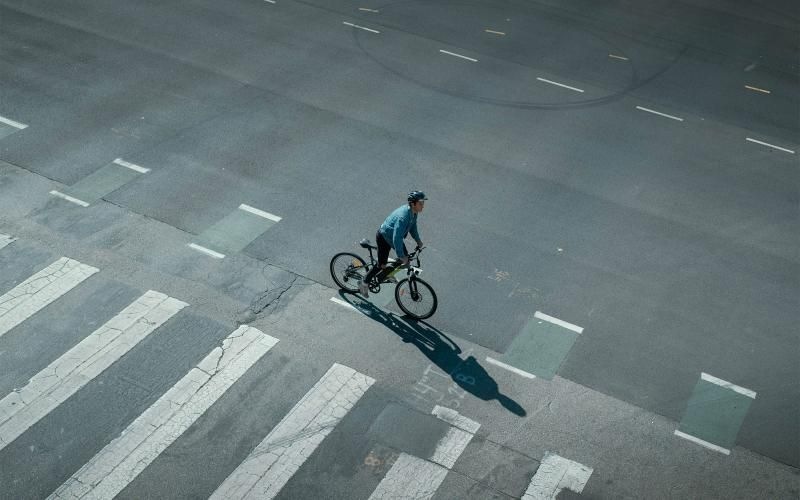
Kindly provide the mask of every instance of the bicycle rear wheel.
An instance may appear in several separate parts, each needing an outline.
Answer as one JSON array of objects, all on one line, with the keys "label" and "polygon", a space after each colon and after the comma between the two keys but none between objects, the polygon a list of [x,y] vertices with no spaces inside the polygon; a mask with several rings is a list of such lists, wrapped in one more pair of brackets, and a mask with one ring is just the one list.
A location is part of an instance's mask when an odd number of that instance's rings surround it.
[{"label": "bicycle rear wheel", "polygon": [[398,283],[395,289],[395,298],[398,305],[403,312],[416,319],[426,319],[432,316],[436,311],[438,304],[438,299],[432,287],[420,278],[415,278],[412,280],[405,278]]},{"label": "bicycle rear wheel", "polygon": [[355,254],[346,252],[337,254],[331,259],[330,266],[331,275],[336,284],[342,289],[350,293],[354,293],[358,292],[358,284],[366,275],[368,271],[368,267],[365,261],[359,256]]}]

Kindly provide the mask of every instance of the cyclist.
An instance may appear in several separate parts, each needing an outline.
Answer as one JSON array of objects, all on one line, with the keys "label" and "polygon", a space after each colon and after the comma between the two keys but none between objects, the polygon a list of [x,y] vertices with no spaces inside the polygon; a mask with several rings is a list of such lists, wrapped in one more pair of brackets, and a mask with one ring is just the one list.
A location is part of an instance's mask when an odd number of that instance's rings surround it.
[{"label": "cyclist", "polygon": [[369,296],[369,284],[378,272],[384,271],[387,267],[389,252],[393,248],[401,265],[408,265],[409,261],[407,249],[404,244],[404,238],[410,233],[418,247],[422,247],[423,243],[420,237],[417,226],[417,216],[424,208],[424,203],[427,198],[424,192],[415,190],[409,193],[407,199],[408,203],[394,210],[384,221],[376,233],[376,241],[378,249],[378,265],[374,266],[359,284],[359,291],[365,298]]}]

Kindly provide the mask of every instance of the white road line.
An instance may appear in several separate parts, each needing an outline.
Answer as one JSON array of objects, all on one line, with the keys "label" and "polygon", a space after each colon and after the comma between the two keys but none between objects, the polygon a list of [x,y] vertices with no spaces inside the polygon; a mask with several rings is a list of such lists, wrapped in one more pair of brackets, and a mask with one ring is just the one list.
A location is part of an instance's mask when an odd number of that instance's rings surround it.
[{"label": "white road line", "polygon": [[534,317],[557,325],[573,331],[579,334],[583,333],[583,328],[564,321],[548,315],[543,313],[539,311],[535,311]]},{"label": "white road line", "polygon": [[489,363],[505,369],[523,377],[535,380],[536,376],[532,374],[493,358],[487,356],[485,360]]},{"label": "white road line", "polygon": [[113,161],[113,163],[130,169],[140,173],[149,173],[150,169],[122,160],[121,158],[118,158]]},{"label": "white road line", "polygon": [[202,415],[253,365],[276,344],[278,340],[244,324],[233,332],[194,368],[134,421],[115,439],[105,447],[51,495],[51,499],[88,497],[112,499],[130,483],[172,443],[176,440]]},{"label": "white road line", "polygon": [[607,57],[612,58],[626,61],[630,60],[626,57],[613,54],[609,54],[609,56]]},{"label": "white road line", "polygon": [[360,7],[358,10],[363,11],[374,13],[379,13],[379,10],[367,8]]},{"label": "white road line", "polygon": [[233,472],[213,494],[210,498],[221,500],[245,498],[270,499],[275,497],[292,476],[375,381],[371,378],[341,364],[334,364],[314,386],[289,412],[267,436]]},{"label": "white road line", "polygon": [[478,60],[476,59],[465,56],[455,53],[440,49],[439,52],[442,53],[456,57],[467,60],[473,62],[478,62]]},{"label": "white road line", "polygon": [[225,254],[220,253],[202,246],[194,243],[189,243],[188,246],[193,249],[210,256],[219,259],[225,258]]},{"label": "white road line", "polygon": [[83,207],[88,207],[90,204],[84,201],[65,194],[55,190],[51,190],[50,194],[63,199],[70,202],[77,204]]},{"label": "white road line", "polygon": [[716,385],[726,388],[743,395],[753,399],[757,398],[756,397],[756,392],[731,383],[718,378],[703,372],[701,375],[701,379]]},{"label": "white road line", "polygon": [[682,118],[667,114],[660,112],[647,108],[639,106],[636,106],[636,109],[654,114],[664,117],[672,119],[678,121],[684,121],[684,119]]},{"label": "white road line", "polygon": [[406,453],[401,454],[370,496],[368,500],[386,500],[407,499],[422,500],[432,498],[448,473],[448,469],[435,463],[415,457]]},{"label": "white road line", "polygon": [[1,249],[13,242],[17,240],[17,238],[12,237],[9,235],[4,234],[0,234],[0,249]]},{"label": "white road line", "polygon": [[730,454],[730,450],[727,449],[706,441],[691,435],[682,432],[676,429],[673,433],[677,436],[685,439],[695,443],[712,450],[728,455]]},{"label": "white road line", "polygon": [[21,130],[27,128],[27,125],[23,124],[7,118],[0,116],[0,122]]},{"label": "white road line", "polygon": [[581,493],[592,473],[593,469],[576,462],[566,459],[555,454],[547,454],[541,463],[521,500],[551,500],[556,498],[561,490],[566,488],[576,493]]},{"label": "white road line", "polygon": [[438,418],[452,425],[443,438],[439,441],[429,461],[402,452],[391,468],[370,496],[369,500],[393,500],[398,498],[429,499],[434,495],[450,470],[480,427],[479,423],[461,415],[457,411],[436,405],[431,412]]},{"label": "white road line", "polygon": [[278,216],[272,214],[255,208],[251,206],[245,204],[241,204],[238,208],[241,210],[248,212],[266,219],[271,220],[275,222],[279,222],[283,219]]},{"label": "white road line", "polygon": [[762,89],[763,88],[754,87],[749,85],[745,85],[744,87],[749,90],[750,90],[767,94],[770,94],[771,92],[770,90]]},{"label": "white road line", "polygon": [[774,145],[758,140],[748,137],[745,139],[750,142],[756,143],[762,145],[782,151],[793,154],[795,154],[795,151]]},{"label": "white road line", "polygon": [[26,386],[11,393],[0,401],[0,450],[6,446],[110,366],[148,335],[188,304],[158,292],[148,291],[138,299],[63,355],[33,377]]},{"label": "white road line", "polygon": [[449,428],[447,433],[438,443],[430,460],[449,469],[451,469],[480,427],[480,424],[470,419],[459,414],[457,411],[436,405],[432,412],[439,419],[449,423],[453,426]]},{"label": "white road line", "polygon": [[56,261],[33,275],[0,297],[0,337],[25,320],[46,306],[54,301],[98,271],[98,269],[66,257],[61,257]]},{"label": "white road line", "polygon": [[506,33],[498,31],[487,29],[483,30],[488,33],[504,36]]},{"label": "white road line", "polygon": [[331,297],[330,300],[331,301],[340,305],[351,309],[355,311],[359,310],[353,305],[347,302],[336,297]]},{"label": "white road line", "polygon": [[343,22],[343,24],[351,27],[367,31],[373,33],[379,34],[381,32],[380,31],[368,28],[362,26],[347,22]]},{"label": "white road line", "polygon": [[274,0],[263,0],[266,2],[272,4],[276,4],[276,1]]},{"label": "white road line", "polygon": [[578,92],[582,93],[585,91],[584,90],[574,87],[563,84],[550,80],[539,77],[537,77],[537,80],[553,85],[557,86]]}]

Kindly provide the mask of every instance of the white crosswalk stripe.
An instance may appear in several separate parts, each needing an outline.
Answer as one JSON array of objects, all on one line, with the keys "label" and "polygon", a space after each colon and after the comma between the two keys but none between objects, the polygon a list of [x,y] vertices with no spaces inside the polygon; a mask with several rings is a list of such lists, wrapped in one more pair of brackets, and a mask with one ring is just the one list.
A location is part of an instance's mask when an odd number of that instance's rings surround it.
[{"label": "white crosswalk stripe", "polygon": [[0,401],[0,451],[6,446],[111,365],[181,309],[188,304],[158,292],[149,291],[32,378],[26,386],[9,394]]},{"label": "white crosswalk stripe", "polygon": [[371,378],[343,365],[334,364],[314,386],[292,409],[214,493],[211,498],[217,500],[239,499],[243,498],[264,499],[274,498],[293,475],[375,381]]},{"label": "white crosswalk stripe", "polygon": [[371,495],[369,500],[391,500],[402,498],[421,500],[433,497],[449,471],[471,440],[481,425],[448,408],[437,406],[431,411],[438,418],[453,425],[438,443],[429,461],[402,452],[398,458]]},{"label": "white crosswalk stripe", "polygon": [[62,257],[55,262],[30,277],[0,297],[0,337],[46,306],[54,301],[98,271],[98,269],[66,257]]},{"label": "white crosswalk stripe", "polygon": [[49,497],[54,499],[67,498],[113,498],[132,481],[172,443],[180,436],[254,364],[279,341],[249,326],[241,326],[224,340],[222,347],[217,347],[182,379],[141,415],[117,438],[104,448]]}]

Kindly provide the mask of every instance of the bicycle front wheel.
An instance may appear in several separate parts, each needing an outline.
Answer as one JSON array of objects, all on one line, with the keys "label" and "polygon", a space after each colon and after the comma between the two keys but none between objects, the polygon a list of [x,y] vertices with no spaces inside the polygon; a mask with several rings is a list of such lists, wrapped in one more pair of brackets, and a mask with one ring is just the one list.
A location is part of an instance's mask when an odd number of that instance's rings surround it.
[{"label": "bicycle front wheel", "polygon": [[415,278],[412,280],[405,278],[398,283],[395,289],[395,298],[398,305],[405,314],[419,320],[431,317],[436,311],[438,304],[437,296],[431,286],[421,279]]},{"label": "bicycle front wheel", "polygon": [[354,293],[358,292],[358,284],[366,275],[368,271],[368,267],[365,261],[358,255],[351,253],[339,253],[334,256],[330,263],[330,269],[331,275],[336,284],[342,289],[350,293]]}]

